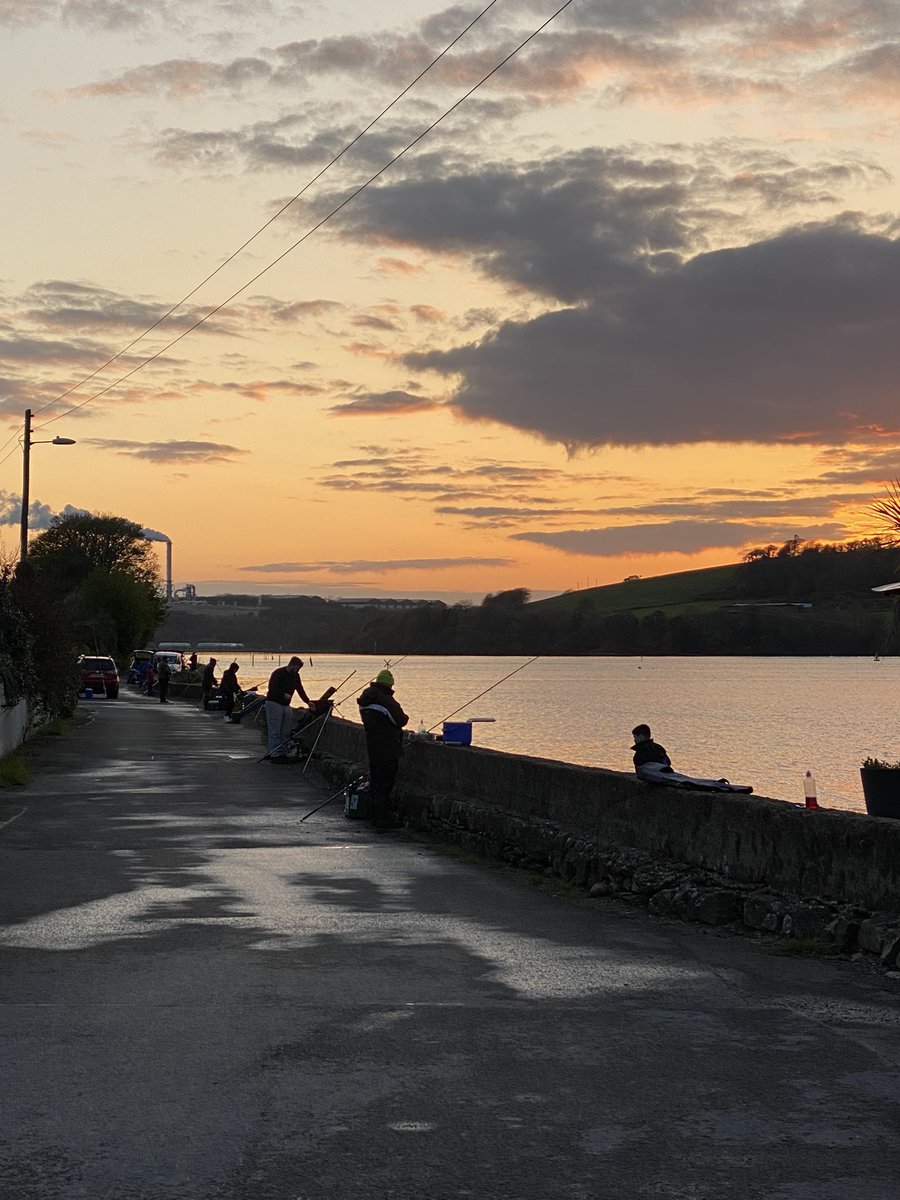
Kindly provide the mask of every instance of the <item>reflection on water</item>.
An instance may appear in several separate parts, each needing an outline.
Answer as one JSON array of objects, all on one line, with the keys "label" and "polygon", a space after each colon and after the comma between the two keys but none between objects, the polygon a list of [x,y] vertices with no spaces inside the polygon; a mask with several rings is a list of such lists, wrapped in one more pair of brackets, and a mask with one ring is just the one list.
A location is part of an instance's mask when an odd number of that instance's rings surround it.
[{"label": "reflection on water", "polygon": [[[900,751],[893,711],[899,667],[897,658],[659,658],[565,657],[539,658],[475,702],[475,698],[528,658],[411,656],[395,662],[396,696],[410,716],[410,728],[434,727],[460,707],[459,719],[480,715],[497,718],[495,724],[475,725],[473,743],[489,748],[620,770],[631,770],[630,729],[646,721],[682,772],[751,784],[758,794],[802,802],[805,770],[815,773],[821,805],[865,811],[857,769],[866,754],[897,761]],[[307,692],[314,697],[356,671],[339,694],[339,715],[358,720],[354,695],[386,664],[381,656],[313,655],[302,673]],[[265,681],[273,667],[289,657],[243,654],[238,656],[243,686]]]}]

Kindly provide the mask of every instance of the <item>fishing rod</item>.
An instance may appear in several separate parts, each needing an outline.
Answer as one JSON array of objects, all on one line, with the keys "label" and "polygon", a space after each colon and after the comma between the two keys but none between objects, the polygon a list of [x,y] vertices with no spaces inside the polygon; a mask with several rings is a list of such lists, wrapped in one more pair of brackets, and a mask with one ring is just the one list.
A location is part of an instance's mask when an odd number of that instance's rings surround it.
[{"label": "fishing rod", "polygon": [[[311,755],[323,732],[327,718],[331,715],[332,709],[330,708],[324,713],[320,714],[283,742],[274,751],[269,751],[256,761],[259,763],[271,757],[295,740],[297,734],[309,732],[315,724],[322,720],[322,726],[317,735],[313,746],[310,751]],[[332,708],[339,708],[345,701],[352,699],[368,685],[364,683],[353,692],[333,704]],[[397,659],[392,664],[390,660],[385,660],[387,667],[395,666],[416,651],[411,651]],[[344,686],[357,672],[355,668],[334,690],[334,694]]]},{"label": "fishing rod", "polygon": [[[396,659],[392,662],[388,659],[385,660],[385,669],[391,669],[418,651],[414,650]],[[349,694],[340,701],[335,704],[335,708],[339,708],[343,703],[359,694],[368,685],[364,683],[353,692]]]},{"label": "fishing rod", "polygon": [[[346,792],[346,786],[345,786],[300,818],[300,824],[326,807],[336,799]],[[310,752],[310,758],[314,751],[320,737],[325,728],[325,724],[332,711],[331,709],[324,715],[325,719]],[[406,658],[412,655],[416,651],[411,651],[392,662],[389,660],[385,660],[385,666],[388,668],[395,666]],[[360,692],[368,685],[364,684],[354,692],[345,697],[333,707],[338,707],[345,701],[352,698]],[[309,761],[308,757],[303,769],[304,774]],[[309,725],[303,728],[310,729]]]},{"label": "fishing rod", "polygon": [[486,695],[499,685],[539,659],[543,655],[535,655],[524,663],[507,674],[483,691],[462,705],[431,727],[427,732],[431,732],[467,707]]},{"label": "fishing rod", "polygon": [[305,773],[327,724],[327,722],[332,712],[332,707],[329,707],[324,715],[324,719],[313,743],[307,755],[306,760],[300,774],[305,774]]},{"label": "fishing rod", "polygon": [[[542,656],[536,655],[531,658],[493,684],[456,710],[443,719],[447,720],[455,715],[470,704],[473,703],[519,672]],[[300,823],[304,822],[310,817],[314,815],[326,807],[336,799],[346,792],[346,786],[329,797],[323,802],[308,812],[300,819]],[[388,665],[395,665],[410,655],[405,655],[403,658],[397,659],[394,664]],[[343,699],[352,698],[348,696]],[[437,728],[437,726],[433,726],[432,729]],[[350,695],[355,695],[355,692]],[[440,725],[442,722],[438,722]],[[427,731],[431,732],[432,730]]]},{"label": "fishing rod", "polygon": [[[448,715],[445,719],[446,720],[455,715],[470,704],[486,695],[495,688],[541,657],[541,655],[536,655],[506,675],[456,710]],[[329,797],[323,802],[308,812],[300,819],[300,823],[304,822],[310,817],[316,814],[346,792],[346,786]],[[398,659],[397,663],[403,659]]]},{"label": "fishing rod", "polygon": [[303,823],[307,819],[318,812],[346,792],[346,785],[319,805],[308,812],[301,818],[299,823]]}]

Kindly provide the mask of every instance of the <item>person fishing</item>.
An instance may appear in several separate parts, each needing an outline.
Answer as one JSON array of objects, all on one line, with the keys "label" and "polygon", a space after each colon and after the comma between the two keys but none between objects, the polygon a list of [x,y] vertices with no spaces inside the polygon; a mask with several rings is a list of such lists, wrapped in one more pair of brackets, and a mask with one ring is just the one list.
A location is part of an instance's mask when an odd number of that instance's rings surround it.
[{"label": "person fishing", "polygon": [[290,703],[295,692],[308,707],[312,702],[305,691],[300,676],[300,671],[304,664],[300,656],[292,656],[286,666],[277,668],[270,676],[266,696],[265,710],[267,726],[267,756],[270,762],[279,765],[288,763],[290,759],[284,752],[291,739],[293,719]]},{"label": "person fishing", "polygon": [[211,657],[202,674],[201,681],[201,691],[200,706],[204,711],[208,709],[213,690],[217,687],[217,681],[215,670],[217,662],[216,657]]},{"label": "person fishing", "polygon": [[395,824],[391,819],[390,797],[398,772],[403,749],[402,729],[410,720],[395,698],[393,690],[394,678],[390,670],[384,669],[377,674],[375,678],[363,691],[357,700],[365,733],[369,769],[371,822],[376,829],[389,829]]},{"label": "person fishing", "polygon": [[233,723],[233,712],[237,697],[242,693],[237,677],[240,665],[233,661],[223,673],[220,684],[220,689],[223,701],[224,719],[225,723]]},{"label": "person fishing", "polygon": [[171,670],[168,662],[165,658],[161,658],[159,664],[158,682],[159,688],[159,702],[162,704],[168,704],[168,693],[171,677]]}]

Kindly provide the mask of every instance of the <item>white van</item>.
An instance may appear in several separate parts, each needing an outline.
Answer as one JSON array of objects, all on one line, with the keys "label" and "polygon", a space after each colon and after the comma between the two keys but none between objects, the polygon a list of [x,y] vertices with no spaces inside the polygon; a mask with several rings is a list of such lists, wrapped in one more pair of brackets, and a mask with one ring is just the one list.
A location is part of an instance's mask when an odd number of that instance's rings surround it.
[{"label": "white van", "polygon": [[157,675],[159,674],[159,666],[162,659],[166,661],[172,674],[182,671],[183,667],[183,660],[182,655],[179,651],[165,650],[158,650],[154,652],[152,661],[154,669]]}]

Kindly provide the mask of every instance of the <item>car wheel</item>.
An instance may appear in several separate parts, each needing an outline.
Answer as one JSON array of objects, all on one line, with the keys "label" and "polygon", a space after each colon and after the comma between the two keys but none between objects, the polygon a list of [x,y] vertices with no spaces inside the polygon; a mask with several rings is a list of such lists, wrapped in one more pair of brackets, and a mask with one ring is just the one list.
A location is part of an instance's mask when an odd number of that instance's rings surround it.
[{"label": "car wheel", "polygon": [[113,688],[111,689],[107,689],[106,695],[108,699],[116,699],[119,693],[117,688]]}]

